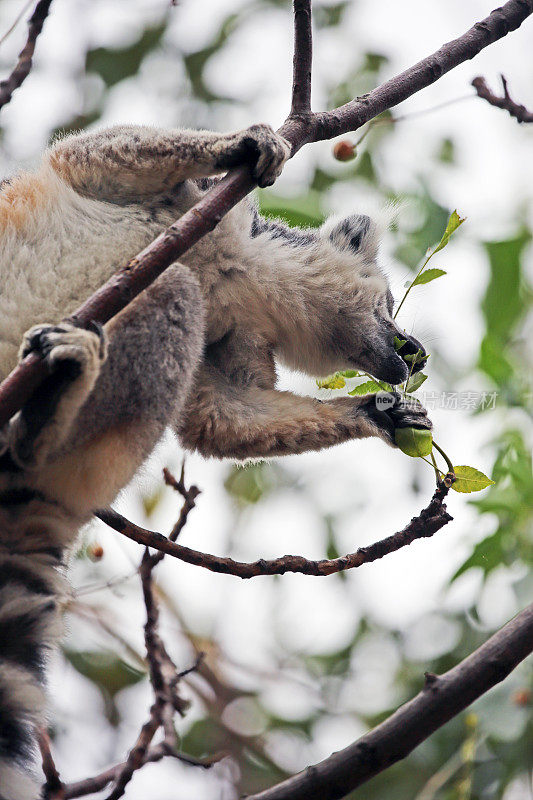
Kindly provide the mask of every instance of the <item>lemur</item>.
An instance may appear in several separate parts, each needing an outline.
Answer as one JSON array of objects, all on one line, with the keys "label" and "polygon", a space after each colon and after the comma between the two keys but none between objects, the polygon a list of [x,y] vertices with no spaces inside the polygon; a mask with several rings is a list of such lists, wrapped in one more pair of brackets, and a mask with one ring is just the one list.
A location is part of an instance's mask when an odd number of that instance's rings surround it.
[{"label": "lemur", "polygon": [[[49,376],[0,434],[0,800],[36,800],[39,783],[31,768],[35,728],[44,722],[43,666],[47,652],[60,633],[58,602],[65,589],[64,564],[77,533],[97,509],[109,505],[146,459],[168,426],[176,431],[184,447],[212,457],[263,458],[318,449],[352,439],[376,436],[393,446],[396,426],[432,427],[425,411],[398,400],[385,410],[377,407],[374,396],[321,400],[276,390],[276,360],[314,376],[354,367],[397,385],[409,374],[405,356],[423,349],[419,342],[399,329],[391,315],[393,299],[386,279],[376,264],[377,230],[370,218],[357,214],[328,222],[319,230],[299,230],[262,217],[250,200],[240,202],[216,227],[103,328],[82,329],[64,320],[85,298],[200,198],[220,174],[238,164],[248,164],[259,186],[272,185],[289,154],[289,144],[264,124],[231,134],[125,126],[60,139],[46,153],[38,170],[5,181],[0,194],[0,379],[4,378],[24,355],[34,352],[48,363]],[[394,336],[407,340],[400,352],[395,351]]]}]

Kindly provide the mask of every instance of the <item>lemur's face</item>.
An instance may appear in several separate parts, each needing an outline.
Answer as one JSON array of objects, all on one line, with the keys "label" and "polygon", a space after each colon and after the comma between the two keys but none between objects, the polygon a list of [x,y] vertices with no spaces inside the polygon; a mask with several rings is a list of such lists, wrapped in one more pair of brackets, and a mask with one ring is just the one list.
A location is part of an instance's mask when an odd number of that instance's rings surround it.
[{"label": "lemur's face", "polygon": [[[354,368],[368,372],[380,379],[392,384],[401,383],[407,378],[410,370],[417,371],[423,368],[426,358],[425,350],[419,341],[400,328],[393,318],[393,298],[386,278],[376,264],[377,248],[377,232],[375,224],[367,216],[353,215],[336,224],[327,235],[342,259],[341,272],[344,285],[339,285],[336,295],[337,313],[332,315],[328,328],[331,336],[330,345],[336,360],[346,366],[337,368]],[[410,360],[404,358],[421,350],[421,359],[413,368]],[[407,341],[397,352],[395,345],[395,337]],[[339,272],[339,264],[334,264],[335,271]]]}]

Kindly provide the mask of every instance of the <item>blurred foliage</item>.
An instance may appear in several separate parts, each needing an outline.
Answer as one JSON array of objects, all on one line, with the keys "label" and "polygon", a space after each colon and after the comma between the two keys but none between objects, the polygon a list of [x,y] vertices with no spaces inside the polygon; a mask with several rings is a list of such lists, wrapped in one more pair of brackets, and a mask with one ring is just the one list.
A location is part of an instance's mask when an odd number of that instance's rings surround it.
[{"label": "blurred foliage", "polygon": [[[439,672],[449,669],[489,636],[477,622],[478,594],[467,613],[440,613],[433,623],[440,630],[452,625],[453,637],[433,636],[441,649],[437,655],[417,657],[407,645],[407,632],[382,628],[374,621],[363,617],[352,640],[336,652],[304,654],[288,651],[281,655],[276,680],[290,680],[284,662],[291,661],[290,674],[312,686],[319,699],[311,712],[296,720],[272,710],[262,698],[263,677],[250,672],[246,695],[251,696],[263,715],[262,733],[252,736],[226,723],[223,685],[215,681],[202,698],[202,708],[192,722],[181,722],[183,751],[199,756],[229,749],[240,769],[239,795],[271,785],[287,773],[289,760],[286,752],[304,752],[303,762],[313,759],[312,743],[321,722],[346,716],[364,727],[374,725],[421,689],[424,671]],[[506,241],[472,242],[487,261],[487,286],[480,310],[484,329],[477,362],[468,373],[483,378],[487,391],[498,390],[498,419],[487,445],[494,454],[493,486],[471,504],[480,518],[478,541],[450,581],[475,572],[484,580],[498,569],[519,575],[532,565],[533,498],[531,400],[531,365],[524,364],[521,340],[525,318],[531,310],[532,294],[523,273],[530,232],[522,227]],[[352,794],[352,800],[483,800],[504,797],[505,789],[516,777],[532,771],[533,727],[531,716],[532,670],[525,665],[513,679],[474,704],[475,722],[468,713],[460,715],[426,741],[413,754]],[[211,108],[238,101],[210,86],[207,69],[258,9],[287,9],[287,0],[257,0],[226,16],[204,46],[182,53],[168,41],[169,13],[153,20],[124,47],[90,46],[85,55],[85,75],[78,78],[86,98],[84,108],[61,122],[61,131],[82,128],[100,119],[110,92],[122,81],[138,79],[145,63],[154,53],[167,54],[169,72],[181,65],[186,83],[184,89],[202,121]],[[327,212],[329,192],[359,182],[385,202],[398,199],[381,168],[381,153],[397,127],[387,112],[358,146],[355,161],[341,165],[319,163],[310,172],[307,190],[286,198],[274,190],[259,192],[262,213],[283,218],[289,225],[320,226]],[[409,230],[398,232],[394,257],[411,272],[419,267],[429,245],[438,242],[451,210],[444,207],[430,180],[432,169],[453,169],[457,159],[455,142],[445,136],[435,149],[432,160],[422,164],[402,196],[409,201],[413,221]],[[100,690],[110,725],[120,724],[117,696],[146,676],[129,664],[125,653],[68,650],[64,653],[71,666]],[[250,506],[258,506],[295,482],[279,464],[257,464],[228,468],[225,488],[237,522]],[[389,60],[384,52],[357,53],[326,89],[328,106],[339,105],[374,88]],[[364,707],[369,698],[358,686],[359,664],[371,639],[382,643],[381,667],[388,668],[388,691],[371,699],[376,710],[369,714]],[[316,3],[315,24],[331,33],[342,24],[350,2]],[[332,516],[323,517],[324,555],[333,558],[341,554]],[[157,491],[142,499],[147,517],[157,509],[163,494]],[[176,609],[168,608],[174,622],[194,645],[196,632],[187,630]],[[227,664],[214,645],[209,664],[219,675]],[[346,593],[346,603],[352,602],[346,574],[331,577]],[[244,692],[227,678],[231,699]],[[442,360],[445,369],[454,375],[454,364]],[[102,567],[86,562],[92,576]],[[311,498],[303,497],[307,507],[313,507]],[[476,413],[495,413],[490,407]],[[428,622],[422,614],[418,624]]]},{"label": "blurred foliage", "polygon": [[189,78],[192,92],[199,99],[205,102],[210,103],[216,100],[230,99],[217,94],[210,90],[204,79],[204,69],[210,58],[218,52],[224,45],[235,28],[239,18],[237,14],[231,14],[226,18],[221,27],[211,42],[205,47],[197,51],[186,54],[183,58],[183,62]]},{"label": "blurred foliage", "polygon": [[119,724],[120,716],[115,701],[115,697],[120,691],[137,683],[145,677],[146,673],[138,670],[112,652],[107,651],[77,651],[64,649],[64,653],[67,659],[76,671],[93,683],[101,693],[104,703],[105,714],[110,724],[115,727]]},{"label": "blurred foliage", "polygon": [[120,82],[137,74],[145,57],[161,44],[162,37],[166,28],[165,23],[155,27],[145,29],[136,41],[125,47],[114,49],[100,47],[87,51],[85,68],[87,73],[95,73],[100,76],[108,88]]}]

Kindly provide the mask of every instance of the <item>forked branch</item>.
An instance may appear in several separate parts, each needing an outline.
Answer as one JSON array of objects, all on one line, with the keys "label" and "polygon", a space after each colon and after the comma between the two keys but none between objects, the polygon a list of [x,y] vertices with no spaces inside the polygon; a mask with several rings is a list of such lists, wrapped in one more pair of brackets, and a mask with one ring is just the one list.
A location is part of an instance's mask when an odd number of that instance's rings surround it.
[{"label": "forked branch", "polygon": [[488,86],[484,78],[480,76],[473,79],[472,83],[479,97],[485,100],[491,105],[505,110],[520,123],[529,123],[533,122],[533,112],[529,111],[525,106],[514,101],[509,95],[507,80],[502,74],[501,78],[503,89],[503,96],[501,97],[492,92]]}]

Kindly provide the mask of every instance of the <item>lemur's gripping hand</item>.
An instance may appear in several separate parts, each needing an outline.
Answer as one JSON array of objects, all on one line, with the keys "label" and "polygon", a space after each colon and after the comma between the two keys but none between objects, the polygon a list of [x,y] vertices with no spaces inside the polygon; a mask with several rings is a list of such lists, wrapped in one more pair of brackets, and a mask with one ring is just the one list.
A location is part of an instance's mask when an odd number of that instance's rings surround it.
[{"label": "lemur's gripping hand", "polygon": [[417,401],[412,398],[405,399],[398,393],[381,392],[364,398],[362,404],[359,408],[369,419],[376,429],[375,434],[381,438],[392,447],[397,447],[395,440],[395,432],[396,428],[410,427],[431,430],[432,424],[423,406]]},{"label": "lemur's gripping hand", "polygon": [[288,142],[282,137],[275,133],[269,125],[261,124],[256,124],[240,132],[229,135],[225,141],[225,148],[220,152],[217,162],[220,167],[227,169],[245,163],[249,164],[255,179],[260,187],[264,187],[272,185],[281,172],[284,164],[291,152],[291,148]]}]

